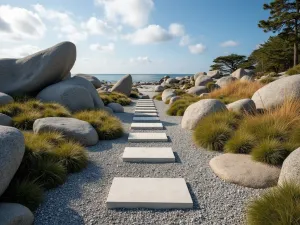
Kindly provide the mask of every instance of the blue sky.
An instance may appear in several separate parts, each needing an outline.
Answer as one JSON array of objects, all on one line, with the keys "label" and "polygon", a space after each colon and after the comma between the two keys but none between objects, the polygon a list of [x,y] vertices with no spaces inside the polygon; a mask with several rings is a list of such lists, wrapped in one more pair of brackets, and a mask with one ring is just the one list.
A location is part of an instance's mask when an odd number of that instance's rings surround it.
[{"label": "blue sky", "polygon": [[271,33],[265,34],[257,25],[258,21],[268,17],[268,12],[262,9],[263,4],[269,1],[261,0],[242,1],[238,0],[64,0],[38,1],[28,0],[24,1],[16,0],[5,1],[0,0],[0,57],[21,57],[51,46],[62,41],[73,41],[77,47],[77,60],[71,73],[194,73],[208,70],[214,58],[218,56],[233,53],[248,55],[261,43],[267,40]]}]

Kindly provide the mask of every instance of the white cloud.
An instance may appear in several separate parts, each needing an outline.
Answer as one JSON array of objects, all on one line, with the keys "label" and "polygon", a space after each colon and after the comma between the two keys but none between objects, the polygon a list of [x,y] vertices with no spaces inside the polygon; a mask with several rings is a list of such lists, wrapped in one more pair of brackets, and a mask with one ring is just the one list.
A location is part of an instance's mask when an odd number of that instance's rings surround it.
[{"label": "white cloud", "polygon": [[206,49],[206,45],[205,47],[204,45],[200,43],[195,45],[191,45],[190,44],[189,49],[192,54],[199,54],[203,53]]},{"label": "white cloud", "polygon": [[20,45],[22,46],[18,46],[11,48],[6,48],[0,49],[0,58],[19,58],[27,56],[35,53],[41,50],[40,49],[40,48],[36,46],[30,45]]},{"label": "white cloud", "polygon": [[148,56],[142,57],[140,56],[136,58],[130,58],[130,62],[132,63],[145,64],[153,62],[149,59],[149,58]]},{"label": "white cloud", "polygon": [[0,37],[2,41],[8,41],[13,40],[18,41],[26,39],[39,39],[43,37],[46,31],[46,27],[39,15],[33,12],[26,9],[17,7],[13,7],[9,5],[0,5]]},{"label": "white cloud", "polygon": [[127,25],[137,28],[143,27],[148,24],[149,15],[154,7],[154,3],[153,0],[95,0],[95,4],[99,6],[103,6],[106,17],[108,20]]},{"label": "white cloud", "polygon": [[114,52],[115,48],[115,44],[114,43],[110,43],[107,45],[101,45],[97,43],[98,44],[92,44],[90,45],[90,49],[94,51],[98,51],[107,53],[111,53]]},{"label": "white cloud", "polygon": [[173,38],[171,34],[166,30],[158,25],[150,25],[146,27],[141,29],[136,30],[134,33],[126,35],[123,38],[130,41],[131,43],[139,45],[155,43],[164,42],[172,39]]},{"label": "white cloud", "polygon": [[95,17],[91,17],[86,23],[82,23],[82,27],[86,29],[87,29],[90,34],[99,35],[110,35],[116,33],[119,28],[115,29],[106,22],[102,20],[98,19]]},{"label": "white cloud", "polygon": [[77,23],[72,19],[70,14],[66,12],[62,12],[50,9],[47,9],[43,6],[39,4],[35,4],[37,5],[33,5],[33,6],[35,10],[41,17],[53,22],[60,24],[59,25],[59,26],[54,28],[60,32],[61,33],[57,36],[61,38],[66,38],[71,41],[75,42],[79,41],[86,40],[88,36],[87,32],[81,30],[77,27],[79,23]]},{"label": "white cloud", "polygon": [[190,36],[188,35],[184,35],[181,39],[179,43],[180,46],[186,46],[190,44],[191,40],[190,41]]},{"label": "white cloud", "polygon": [[185,29],[183,25],[176,23],[172,23],[169,27],[169,32],[172,36],[179,37],[183,36],[185,33]]},{"label": "white cloud", "polygon": [[227,40],[229,41],[226,41],[220,44],[222,45],[219,46],[224,47],[234,47],[239,45],[239,43],[235,41],[231,40]]}]

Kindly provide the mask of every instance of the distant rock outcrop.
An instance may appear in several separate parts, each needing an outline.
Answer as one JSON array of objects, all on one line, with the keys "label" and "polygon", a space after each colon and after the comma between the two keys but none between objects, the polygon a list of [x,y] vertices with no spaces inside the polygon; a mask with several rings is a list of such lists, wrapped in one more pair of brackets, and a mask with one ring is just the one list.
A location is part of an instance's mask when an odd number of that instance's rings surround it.
[{"label": "distant rock outcrop", "polygon": [[114,85],[111,90],[113,93],[113,91],[125,94],[125,95],[130,96],[131,91],[133,82],[132,80],[132,76],[129,74],[125,76]]}]

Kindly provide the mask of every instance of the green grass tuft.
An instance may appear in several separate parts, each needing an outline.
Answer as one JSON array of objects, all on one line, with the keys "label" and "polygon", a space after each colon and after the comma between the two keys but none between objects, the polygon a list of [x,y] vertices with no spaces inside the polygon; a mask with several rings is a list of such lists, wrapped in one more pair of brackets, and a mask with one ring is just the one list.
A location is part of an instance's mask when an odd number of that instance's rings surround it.
[{"label": "green grass tuft", "polygon": [[162,93],[160,93],[154,96],[153,95],[153,99],[160,101],[162,101]]},{"label": "green grass tuft", "polygon": [[297,65],[289,69],[286,73],[288,75],[293,75],[300,74],[300,64]]},{"label": "green grass tuft", "polygon": [[167,111],[167,114],[171,116],[183,116],[184,113],[188,106],[195,102],[199,101],[199,98],[195,96],[187,94],[183,95],[181,95],[181,99],[178,100],[173,103]]},{"label": "green grass tuft", "polygon": [[224,148],[225,152],[230,153],[237,153],[246,154],[250,153],[254,145],[255,141],[255,137],[246,133],[241,132],[237,132],[230,138],[232,139],[229,139]]},{"label": "green grass tuft", "polygon": [[135,91],[131,91],[130,97],[133,98],[138,99],[139,97],[139,93]]},{"label": "green grass tuft", "polygon": [[123,106],[130,105],[132,100],[125,95],[121,93],[115,92],[102,92],[104,93],[99,93],[100,98],[101,98],[105,105],[108,105],[110,103],[118,103],[122,105]]}]

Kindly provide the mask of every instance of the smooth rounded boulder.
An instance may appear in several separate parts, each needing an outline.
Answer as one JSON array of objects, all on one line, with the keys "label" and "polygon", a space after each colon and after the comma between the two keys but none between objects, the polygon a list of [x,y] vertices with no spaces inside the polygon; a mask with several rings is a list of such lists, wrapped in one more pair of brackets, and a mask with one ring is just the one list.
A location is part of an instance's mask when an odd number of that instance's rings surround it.
[{"label": "smooth rounded boulder", "polygon": [[198,77],[195,81],[195,87],[198,86],[204,86],[208,83],[213,82],[213,79],[210,77],[206,75],[200,75],[202,76],[198,76]]},{"label": "smooth rounded boulder", "polygon": [[14,102],[14,99],[10,96],[4,93],[1,93],[0,91],[0,106],[1,106]]},{"label": "smooth rounded boulder", "polygon": [[125,76],[121,79],[112,87],[111,91],[113,92],[113,91],[125,94],[125,95],[130,96],[131,91],[133,83],[132,78],[133,77],[129,74]]},{"label": "smooth rounded boulder", "polygon": [[245,75],[239,80],[241,81],[250,82],[254,80],[253,76]]},{"label": "smooth rounded boulder", "polygon": [[155,86],[154,91],[157,92],[163,92],[165,88],[163,86],[159,85],[157,86]]},{"label": "smooth rounded boulder", "polygon": [[6,126],[0,126],[0,182],[0,197],[4,191],[5,191],[16,172],[19,167],[23,157],[25,150],[24,136],[23,136],[22,132],[15,128]]},{"label": "smooth rounded boulder", "polygon": [[237,80],[237,78],[229,76],[224,76],[226,77],[223,77],[219,79],[216,81],[216,85],[217,85],[222,88],[223,87],[224,87],[233,82]]},{"label": "smooth rounded boulder", "polygon": [[251,71],[243,69],[244,68],[240,68],[238,69],[231,74],[231,76],[236,78],[239,79],[240,79],[244,76],[252,76],[253,73]]},{"label": "smooth rounded boulder", "polygon": [[92,83],[96,89],[100,88],[102,85],[101,81],[96,77],[91,75],[83,74],[76,74],[75,76],[84,78],[85,79]]},{"label": "smooth rounded boulder", "polygon": [[214,173],[219,177],[227,182],[236,184],[241,186],[253,188],[266,188],[271,187],[276,185],[279,177],[280,172],[280,168],[259,162],[253,161],[250,155],[240,154],[234,154],[228,153],[217,156],[210,160],[209,164]]},{"label": "smooth rounded boulder", "polygon": [[73,118],[51,117],[45,117],[47,118],[38,119],[34,122],[33,127],[34,134],[35,133],[40,133],[45,132],[56,131],[62,133],[65,137],[76,141],[80,143],[85,146],[91,146],[97,144],[99,138],[97,133],[93,126],[88,123],[88,122],[80,120]]},{"label": "smooth rounded boulder", "polygon": [[12,124],[12,118],[4,114],[0,113],[0,125],[5,126],[11,126]]},{"label": "smooth rounded boulder", "polygon": [[178,100],[182,98],[179,96],[175,96],[171,98],[170,99],[169,105],[170,103],[170,105],[177,101]]},{"label": "smooth rounded boulder", "polygon": [[200,120],[208,115],[221,111],[223,111],[227,110],[226,105],[221,102],[221,101],[214,99],[204,99],[192,104],[188,107],[184,113],[181,123],[182,128],[191,130],[194,129]]},{"label": "smooth rounded boulder", "polygon": [[174,78],[169,78],[166,80],[166,84],[172,84],[180,82]]},{"label": "smooth rounded boulder", "polygon": [[194,78],[195,81],[199,76],[207,75],[207,73],[205,72],[199,72],[195,74],[194,74],[193,78]]},{"label": "smooth rounded boulder", "polygon": [[250,113],[254,113],[256,111],[256,107],[254,102],[250,99],[243,99],[236,101],[227,105],[227,109],[231,111],[238,112]]},{"label": "smooth rounded boulder", "polygon": [[208,76],[214,79],[217,79],[221,77],[221,72],[218,70],[212,70],[214,71],[210,71],[207,73],[207,77]]},{"label": "smooth rounded boulder", "polygon": [[283,104],[285,100],[290,99],[300,99],[300,75],[294,75],[292,76],[286,77],[272,82],[263,87],[256,91],[252,97],[252,99],[255,103],[257,109],[270,109]]},{"label": "smooth rounded boulder", "polygon": [[162,101],[165,102],[169,99],[175,96],[176,96],[175,90],[173,89],[165,89],[162,93]]},{"label": "smooth rounded boulder", "polygon": [[62,42],[52,47],[20,59],[0,59],[0,91],[10,95],[25,95],[36,94],[44,88],[50,85],[61,81],[68,76],[76,60],[76,46],[70,42]]},{"label": "smooth rounded boulder", "polygon": [[192,94],[199,96],[204,93],[208,93],[208,91],[206,87],[204,86],[195,86],[197,87],[193,87],[187,90],[187,93]]},{"label": "smooth rounded boulder", "polygon": [[298,183],[296,184],[300,185],[300,146],[299,148],[295,150],[284,160],[281,170],[278,182],[278,185],[282,185],[285,182],[289,182]]},{"label": "smooth rounded boulder", "polygon": [[110,103],[106,106],[112,109],[114,113],[123,113],[124,111],[124,107],[118,103]]},{"label": "smooth rounded boulder", "polygon": [[95,88],[92,83],[83,78],[79,77],[73,77],[73,78],[65,80],[47,87],[40,92],[36,97],[43,102],[55,102],[63,105],[73,112],[89,109],[100,109],[104,108],[104,104]]},{"label": "smooth rounded boulder", "polygon": [[34,216],[32,212],[26,207],[20,204],[14,203],[0,203],[0,224],[3,225],[32,225],[34,220]]}]

